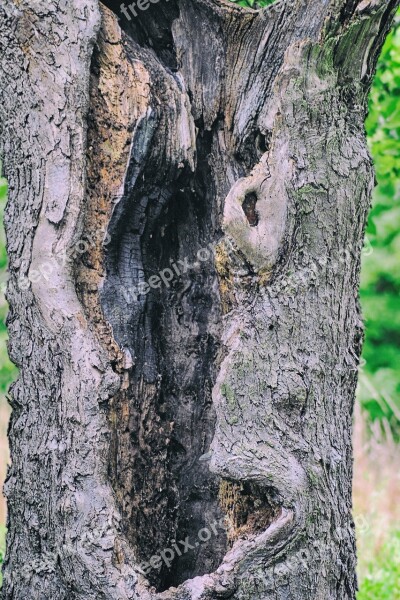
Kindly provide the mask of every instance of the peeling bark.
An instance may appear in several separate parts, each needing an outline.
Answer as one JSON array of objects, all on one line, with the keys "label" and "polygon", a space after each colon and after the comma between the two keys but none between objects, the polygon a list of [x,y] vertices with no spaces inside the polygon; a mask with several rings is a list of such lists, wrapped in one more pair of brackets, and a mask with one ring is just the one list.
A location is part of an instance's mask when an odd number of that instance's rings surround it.
[{"label": "peeling bark", "polygon": [[[12,461],[6,485],[9,510],[3,598],[190,600],[230,598],[238,600],[346,600],[355,598],[355,539],[351,515],[352,413],[362,329],[357,296],[361,246],[373,182],[373,171],[364,136],[366,101],[377,58],[397,5],[397,0],[280,2],[260,11],[242,9],[221,0],[163,0],[129,21],[120,14],[118,2],[4,0],[0,8],[0,96],[1,148],[9,189],[6,223],[10,268],[9,354],[21,372],[10,393],[13,410],[9,431]],[[149,567],[149,559],[169,549],[175,556]]]}]

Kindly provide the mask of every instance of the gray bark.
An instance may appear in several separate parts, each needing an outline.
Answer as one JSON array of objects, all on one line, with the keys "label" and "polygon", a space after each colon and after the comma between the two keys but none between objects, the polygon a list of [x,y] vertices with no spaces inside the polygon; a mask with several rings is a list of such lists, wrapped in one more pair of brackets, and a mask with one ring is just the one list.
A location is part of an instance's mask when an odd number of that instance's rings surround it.
[{"label": "gray bark", "polygon": [[[282,1],[261,11],[245,10],[221,0],[163,0],[129,21],[119,13],[119,2],[88,0],[0,0],[0,111],[2,156],[10,190],[6,216],[10,278],[8,287],[10,355],[21,372],[9,395],[13,410],[9,432],[12,462],[6,485],[9,515],[2,598],[11,599],[271,600],[347,600],[355,598],[355,538],[351,514],[352,414],[362,330],[357,294],[361,246],[374,175],[364,136],[367,96],[379,51],[398,4],[397,0]],[[145,562],[178,544],[172,564],[149,569]],[[167,283],[146,286],[162,270]],[[194,547],[187,553],[179,543],[187,538]],[[212,258],[197,252],[212,244]],[[206,529],[212,536],[203,542],[198,532]],[[224,530],[214,525],[225,518]]]}]

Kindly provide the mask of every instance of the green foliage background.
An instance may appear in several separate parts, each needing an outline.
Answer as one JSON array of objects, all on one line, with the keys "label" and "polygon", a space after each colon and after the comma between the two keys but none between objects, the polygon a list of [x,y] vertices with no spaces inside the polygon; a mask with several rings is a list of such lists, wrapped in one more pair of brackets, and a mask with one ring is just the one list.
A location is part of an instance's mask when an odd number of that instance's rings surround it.
[{"label": "green foliage background", "polygon": [[[7,274],[7,257],[5,245],[5,236],[3,227],[0,227],[0,402],[4,399],[5,395],[10,384],[16,376],[16,369],[13,364],[9,361],[6,346],[7,335],[5,322],[7,313],[7,304],[5,298],[5,293]],[[0,223],[3,223],[3,218],[6,199],[7,188],[6,181],[0,177]]]},{"label": "green foliage background", "polygon": [[274,3],[276,1],[274,0],[232,0],[236,3],[244,7],[256,9],[264,7]]},{"label": "green foliage background", "polygon": [[400,366],[399,357],[400,335],[400,268],[399,264],[400,252],[400,14],[394,29],[386,41],[379,63],[370,98],[370,110],[366,125],[370,149],[374,160],[378,185],[374,191],[372,208],[369,217],[367,235],[373,251],[370,255],[364,257],[360,293],[366,328],[366,335],[363,354],[366,363],[360,377],[359,397],[371,420],[386,418],[390,423],[392,432],[398,439],[400,435]]}]

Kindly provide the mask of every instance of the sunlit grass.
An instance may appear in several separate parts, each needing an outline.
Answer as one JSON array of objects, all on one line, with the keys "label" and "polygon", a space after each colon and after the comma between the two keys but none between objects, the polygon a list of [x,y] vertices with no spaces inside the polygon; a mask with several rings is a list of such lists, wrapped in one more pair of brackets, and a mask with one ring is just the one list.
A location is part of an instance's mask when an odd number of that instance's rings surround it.
[{"label": "sunlit grass", "polygon": [[360,589],[356,600],[394,600],[400,598],[400,529],[391,533],[379,551],[375,555],[372,561],[365,565],[365,574],[360,580]]},{"label": "sunlit grass", "polygon": [[366,420],[358,406],[356,413],[354,440],[355,465],[354,488],[354,514],[357,532],[359,592],[356,600],[394,600],[400,597],[400,468],[400,447],[393,440],[389,426],[383,427],[385,434],[377,421],[372,428],[366,425]]}]

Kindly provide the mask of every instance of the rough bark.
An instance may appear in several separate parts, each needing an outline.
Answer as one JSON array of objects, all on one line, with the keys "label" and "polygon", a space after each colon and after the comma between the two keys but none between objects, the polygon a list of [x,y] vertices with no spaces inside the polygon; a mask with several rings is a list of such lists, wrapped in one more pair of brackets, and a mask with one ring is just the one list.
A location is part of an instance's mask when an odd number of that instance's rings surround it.
[{"label": "rough bark", "polygon": [[[13,410],[9,432],[12,460],[6,487],[9,511],[3,599],[190,599],[347,600],[355,598],[355,544],[351,510],[351,420],[362,331],[357,295],[360,254],[374,176],[364,137],[365,102],[378,54],[397,5],[397,0],[282,1],[261,11],[245,10],[221,0],[163,0],[129,21],[119,13],[119,2],[2,0],[0,7],[0,110],[2,155],[9,188],[6,222],[10,268],[9,354],[21,372],[9,395]],[[188,538],[193,543],[204,528],[212,531],[211,539],[175,556],[169,567],[143,568],[148,559]],[[162,269],[167,284],[146,286]],[[224,516],[229,527],[213,530]]]}]

